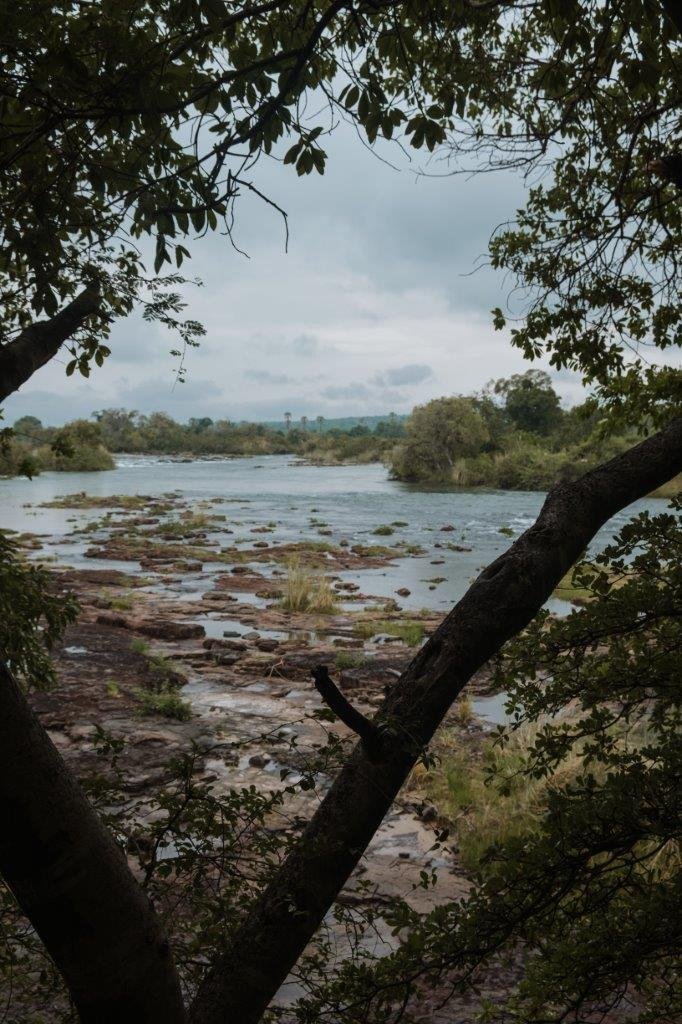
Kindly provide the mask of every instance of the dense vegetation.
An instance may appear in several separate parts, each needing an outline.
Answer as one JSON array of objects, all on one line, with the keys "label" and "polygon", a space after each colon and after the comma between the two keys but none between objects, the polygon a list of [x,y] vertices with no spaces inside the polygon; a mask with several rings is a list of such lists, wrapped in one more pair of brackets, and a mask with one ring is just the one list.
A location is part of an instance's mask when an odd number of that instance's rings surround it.
[{"label": "dense vegetation", "polygon": [[115,463],[106,445],[99,425],[82,419],[73,421],[60,428],[44,427],[39,419],[33,416],[24,416],[15,422],[11,435],[5,438],[0,451],[0,476],[22,475],[33,476],[44,470],[73,471],[95,471],[113,469]]},{"label": "dense vegetation", "polygon": [[405,440],[394,447],[389,457],[391,472],[398,480],[469,487],[484,486],[503,489],[548,490],[558,479],[573,479],[604,460],[626,449],[637,439],[634,431],[604,433],[602,415],[594,403],[588,401],[567,411],[563,410],[548,375],[541,371],[531,370],[492,383],[479,396],[439,398],[415,409],[407,423]]}]

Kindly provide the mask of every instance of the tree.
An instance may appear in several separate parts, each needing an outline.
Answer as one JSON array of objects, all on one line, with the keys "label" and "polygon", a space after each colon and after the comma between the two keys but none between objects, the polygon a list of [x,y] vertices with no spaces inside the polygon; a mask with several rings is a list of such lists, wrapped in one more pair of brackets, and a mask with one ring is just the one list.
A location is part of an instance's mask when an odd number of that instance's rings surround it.
[{"label": "tree", "polygon": [[302,416],[300,420],[301,424],[301,428],[304,433],[307,432],[308,426],[308,418],[305,414],[304,416]]},{"label": "tree", "polygon": [[13,430],[15,435],[23,439],[28,439],[34,441],[41,440],[44,429],[41,421],[36,416],[26,415],[16,420],[13,426]]},{"label": "tree", "polygon": [[284,412],[284,417],[286,430],[287,434],[290,431],[291,427],[292,416],[291,412]]},{"label": "tree", "polygon": [[318,433],[322,433],[322,430],[325,418],[321,415],[316,416],[316,420],[318,427]]},{"label": "tree", "polygon": [[504,407],[511,420],[519,429],[534,433],[545,435],[556,429],[561,419],[561,410],[558,396],[552,386],[550,376],[541,370],[529,370],[522,374],[516,374],[509,378],[496,381],[492,387],[495,394],[504,396]]},{"label": "tree", "polygon": [[207,973],[190,1016],[191,1024],[212,1024],[232,1017],[248,1024],[258,1021],[293,964],[298,959],[364,851],[415,763],[420,759],[438,724],[476,671],[535,616],[567,569],[578,559],[600,525],[663,477],[669,477],[682,463],[682,418],[678,418],[670,427],[575,482],[558,486],[549,494],[537,522],[483,572],[391,688],[373,721],[376,743],[359,742],[302,835],[224,954]]},{"label": "tree", "polygon": [[209,417],[198,417],[200,418],[190,417],[188,425],[190,431],[199,434],[204,432],[213,426],[213,420]]},{"label": "tree", "polygon": [[387,420],[380,420],[375,427],[374,432],[378,437],[395,438],[402,438],[405,434],[405,428],[402,422],[395,413],[391,413]]},{"label": "tree", "polygon": [[[6,28],[10,58],[3,66],[5,174],[2,185],[4,315],[0,396],[10,394],[69,340],[69,369],[84,372],[105,358],[108,323],[142,300],[149,316],[179,327],[186,342],[195,339],[198,325],[181,323],[179,300],[158,280],[147,281],[135,249],[117,239],[149,233],[156,243],[156,274],[173,255],[179,265],[187,257],[179,238],[230,217],[238,191],[258,188],[249,178],[253,160],[291,133],[295,141],[283,157],[302,174],[323,168],[319,126],[299,121],[307,91],[317,89],[363,126],[369,139],[402,133],[412,147],[433,149],[449,135],[455,157],[469,149],[479,160],[535,166],[552,159],[552,185],[534,187],[517,223],[495,239],[492,259],[533,289],[532,304],[512,338],[530,358],[547,351],[555,367],[571,366],[593,384],[607,411],[662,426],[658,434],[575,483],[561,485],[550,494],[538,522],[484,572],[390,691],[369,732],[372,743],[358,746],[274,880],[257,902],[229,947],[213,958],[189,1015],[195,1022],[256,1021],[334,900],[434,730],[475,669],[527,624],[608,516],[680,471],[679,372],[627,360],[628,345],[650,341],[662,350],[681,341],[675,266],[680,238],[679,199],[667,152],[679,136],[679,53],[672,44],[677,9],[612,0],[575,4],[268,3],[235,8],[171,1],[122,11],[120,5],[14,5]],[[181,1021],[185,1014],[164,933],[106,831],[73,782],[2,660],[0,809],[20,825],[2,835],[0,867],[65,979],[83,1021]],[[198,112],[191,125],[182,111]]]},{"label": "tree", "polygon": [[[3,92],[0,216],[4,261],[0,268],[3,303],[0,355],[0,400],[14,391],[66,343],[70,353],[66,371],[87,374],[110,353],[105,343],[112,321],[140,305],[146,320],[156,320],[179,332],[180,373],[184,346],[195,344],[203,329],[193,319],[183,320],[178,271],[190,254],[189,239],[220,226],[231,239],[235,203],[244,191],[260,197],[287,218],[253,181],[254,168],[261,154],[276,156],[300,175],[324,172],[326,155],[321,143],[325,125],[319,114],[306,114],[306,97],[322,90],[329,98],[329,127],[335,122],[332,107],[343,99],[374,140],[380,128],[387,136],[408,117],[400,108],[401,81],[380,90],[362,56],[366,49],[386,64],[415,64],[419,47],[437,24],[409,3],[360,0],[323,0],[321,4],[208,0],[168,0],[128,7],[123,17],[117,0],[93,6],[44,0],[39,5],[15,5],[3,21],[3,50],[11,55],[0,71]],[[400,31],[413,34],[412,55],[382,43],[398,11],[404,21]],[[145,238],[154,245],[153,274],[147,271],[142,253]]]},{"label": "tree", "polygon": [[106,409],[94,413],[93,417],[99,425],[104,443],[110,451],[118,452],[131,450],[134,444],[134,438],[138,428],[137,423],[138,416],[137,412],[123,409]]},{"label": "tree", "polygon": [[432,479],[457,483],[455,466],[458,460],[477,454],[490,437],[484,420],[471,399],[459,397],[444,397],[415,408],[407,424],[405,441],[395,452],[392,459],[392,470],[399,478],[409,480]]}]

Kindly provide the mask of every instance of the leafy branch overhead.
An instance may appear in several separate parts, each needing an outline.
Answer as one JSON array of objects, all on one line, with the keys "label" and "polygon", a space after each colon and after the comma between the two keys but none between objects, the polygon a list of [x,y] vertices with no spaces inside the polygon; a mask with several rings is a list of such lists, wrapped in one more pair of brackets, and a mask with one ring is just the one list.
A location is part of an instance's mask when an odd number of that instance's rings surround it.
[{"label": "leafy branch overhead", "polygon": [[[69,368],[83,373],[106,357],[110,323],[141,302],[153,318],[163,284],[155,279],[167,264],[182,267],[198,237],[218,229],[232,241],[237,199],[249,191],[287,215],[258,185],[257,163],[264,155],[294,167],[299,176],[325,171],[324,137],[343,118],[355,122],[371,144],[388,139],[423,152],[427,174],[432,153],[451,172],[513,167],[527,175],[527,205],[492,239],[491,262],[516,277],[527,297],[516,310],[495,310],[496,327],[512,322],[512,341],[531,359],[546,352],[555,367],[578,370],[613,410],[661,418],[679,398],[678,375],[649,353],[680,345],[682,328],[674,291],[681,231],[680,200],[673,166],[679,147],[680,57],[671,5],[614,0],[485,3],[445,0],[426,5],[407,0],[229,3],[218,0],[162,0],[133,5],[109,0],[99,4],[17,5],[6,11],[0,113],[0,286],[3,296],[2,336],[6,345],[39,316],[51,318],[86,286],[99,290],[98,304],[74,330]],[[195,341],[201,329],[194,321],[181,321],[176,311],[161,321]]]}]

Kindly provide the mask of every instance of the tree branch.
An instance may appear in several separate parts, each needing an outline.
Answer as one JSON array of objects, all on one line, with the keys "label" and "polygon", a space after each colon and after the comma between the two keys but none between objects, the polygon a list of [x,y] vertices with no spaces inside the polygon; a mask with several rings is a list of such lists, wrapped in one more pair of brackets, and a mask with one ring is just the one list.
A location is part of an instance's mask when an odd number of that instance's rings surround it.
[{"label": "tree branch", "polygon": [[330,676],[326,667],[321,665],[313,668],[312,674],[316,687],[322,698],[329,707],[348,728],[358,735],[369,759],[373,761],[378,759],[381,753],[382,739],[379,729],[350,703],[334,683]]},{"label": "tree branch", "polygon": [[662,0],[662,6],[669,20],[675,27],[679,35],[682,35],[682,10],[679,4],[679,0]]},{"label": "tree branch", "polygon": [[88,317],[100,310],[101,298],[96,288],[89,286],[82,291],[56,315],[48,320],[38,321],[23,330],[16,338],[0,347],[0,402],[5,399],[29,379],[33,373],[47,363],[57,352],[63,343],[82,327]]},{"label": "tree branch", "polygon": [[190,1014],[191,1024],[255,1024],[302,953],[360,859],[416,761],[451,706],[475,672],[512,637],[530,622],[569,568],[574,564],[599,529],[617,512],[674,477],[682,468],[682,417],[667,428],[576,481],[557,485],[549,494],[535,524],[481,574],[396,682],[373,722],[388,726],[399,742],[382,745],[381,757],[373,763],[360,742],[305,830],[235,936],[229,949],[213,964],[200,987]]},{"label": "tree branch", "polygon": [[143,891],[131,875],[124,856],[74,780],[7,667],[0,652],[0,838],[0,871],[65,979],[82,1024],[181,1024],[185,1019],[180,988],[167,939]]}]

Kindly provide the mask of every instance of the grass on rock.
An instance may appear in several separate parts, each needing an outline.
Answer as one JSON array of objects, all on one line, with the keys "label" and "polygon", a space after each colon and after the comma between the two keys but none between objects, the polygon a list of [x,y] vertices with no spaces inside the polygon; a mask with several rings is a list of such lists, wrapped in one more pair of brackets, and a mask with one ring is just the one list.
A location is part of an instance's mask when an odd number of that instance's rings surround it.
[{"label": "grass on rock", "polygon": [[286,611],[295,612],[310,612],[322,614],[335,614],[338,610],[335,595],[327,578],[310,572],[308,568],[297,558],[288,563],[286,580],[284,584],[284,593],[280,601],[280,607]]},{"label": "grass on rock", "polygon": [[368,639],[379,634],[386,634],[400,638],[409,646],[416,646],[424,639],[425,627],[421,621],[408,619],[388,620],[367,619],[356,622],[353,627],[356,634],[364,639]]}]

